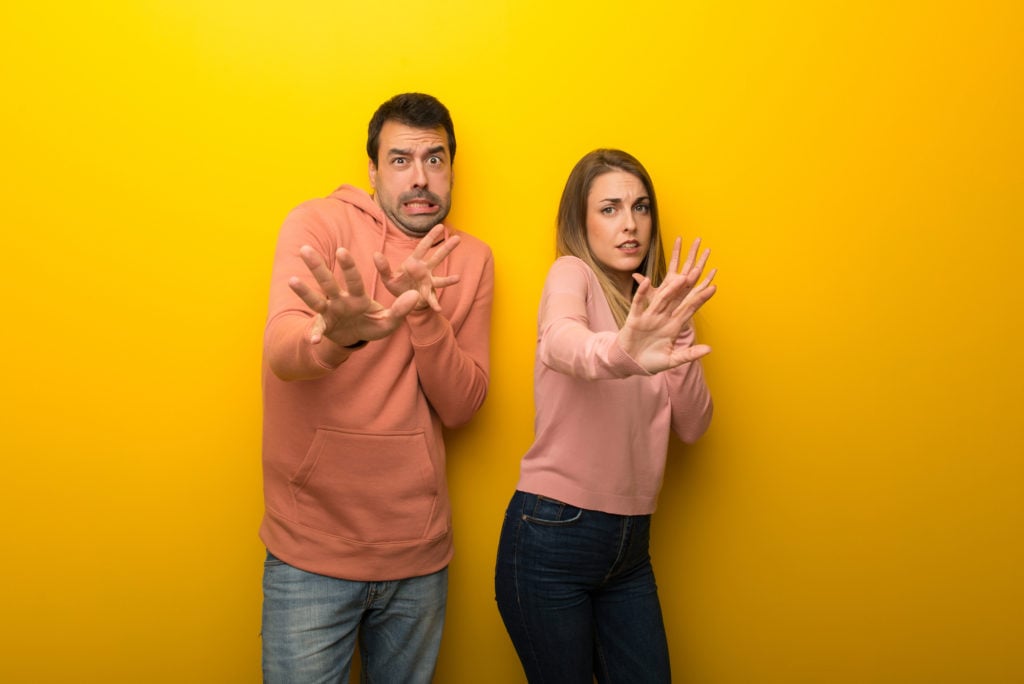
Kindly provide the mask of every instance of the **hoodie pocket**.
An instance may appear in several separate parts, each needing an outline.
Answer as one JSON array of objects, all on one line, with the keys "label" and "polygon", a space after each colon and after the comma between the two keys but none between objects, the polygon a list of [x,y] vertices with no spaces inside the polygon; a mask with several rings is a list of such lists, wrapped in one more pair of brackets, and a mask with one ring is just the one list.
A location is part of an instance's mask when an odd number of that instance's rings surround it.
[{"label": "hoodie pocket", "polygon": [[[366,433],[322,428],[317,430],[313,441],[291,484],[298,520],[301,524],[333,535],[367,543],[403,542],[426,538],[437,509],[438,487],[424,432],[420,430],[406,432]],[[446,525],[436,533],[444,534]]]}]

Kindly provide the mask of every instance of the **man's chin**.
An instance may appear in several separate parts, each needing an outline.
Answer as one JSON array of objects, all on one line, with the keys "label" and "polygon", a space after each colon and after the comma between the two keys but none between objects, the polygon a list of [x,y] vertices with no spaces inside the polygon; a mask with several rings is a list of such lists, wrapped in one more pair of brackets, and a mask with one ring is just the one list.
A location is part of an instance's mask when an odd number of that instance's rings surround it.
[{"label": "man's chin", "polygon": [[438,212],[440,213],[429,215],[419,215],[408,217],[402,217],[401,221],[395,222],[401,230],[408,234],[422,237],[438,224],[443,222],[447,214]]}]

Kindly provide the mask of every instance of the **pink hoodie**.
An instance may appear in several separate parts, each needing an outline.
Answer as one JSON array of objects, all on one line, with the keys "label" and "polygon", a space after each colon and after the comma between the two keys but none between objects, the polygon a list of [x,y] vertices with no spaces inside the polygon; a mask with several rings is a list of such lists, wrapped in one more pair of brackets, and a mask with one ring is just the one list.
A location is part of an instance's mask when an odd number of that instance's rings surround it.
[{"label": "pink hoodie", "polygon": [[264,348],[263,379],[264,419],[263,456],[265,512],[259,535],[271,553],[290,564],[310,572],[359,581],[381,581],[425,575],[446,567],[452,556],[451,518],[445,474],[445,451],[441,428],[464,425],[482,405],[487,391],[489,364],[489,333],[493,286],[493,259],[486,243],[459,231],[461,242],[439,269],[440,273],[461,274],[461,283],[438,291],[443,316],[429,310],[412,313],[395,333],[352,352],[335,368],[324,363],[317,351],[333,342],[309,343],[312,314],[286,283],[295,275],[316,286],[298,253],[304,243],[315,248],[338,277],[334,253],[342,245],[352,253],[371,297],[388,307],[394,299],[381,282],[370,255],[379,250],[396,268],[419,242],[394,227],[368,193],[350,186],[342,186],[328,197],[305,202],[289,214],[281,230],[274,261]]}]

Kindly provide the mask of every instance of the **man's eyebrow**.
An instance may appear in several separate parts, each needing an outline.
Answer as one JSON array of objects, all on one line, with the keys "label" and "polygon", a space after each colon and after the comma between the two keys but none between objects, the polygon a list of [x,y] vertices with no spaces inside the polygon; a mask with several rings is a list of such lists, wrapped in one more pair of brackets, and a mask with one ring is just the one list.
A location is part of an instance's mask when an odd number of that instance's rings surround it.
[{"label": "man's eyebrow", "polygon": [[[389,156],[412,156],[413,152],[410,148],[391,148],[387,151]],[[426,150],[426,155],[436,155],[443,152],[447,154],[447,147],[444,145],[437,145]]]}]

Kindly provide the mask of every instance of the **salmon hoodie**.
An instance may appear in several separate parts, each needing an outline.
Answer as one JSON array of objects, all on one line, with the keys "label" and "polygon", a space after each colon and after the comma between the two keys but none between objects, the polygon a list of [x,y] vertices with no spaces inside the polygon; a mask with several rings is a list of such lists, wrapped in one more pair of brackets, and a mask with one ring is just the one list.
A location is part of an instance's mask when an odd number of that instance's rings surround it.
[{"label": "salmon hoodie", "polygon": [[[287,284],[292,276],[318,287],[298,254],[302,244],[313,247],[340,280],[335,251],[344,246],[354,257],[369,295],[387,308],[394,301],[373,264],[372,253],[381,251],[395,269],[420,242],[397,229],[367,192],[344,184],[328,197],[305,202],[290,213],[281,229],[274,259],[263,355],[263,464],[265,511],[259,535],[271,554],[302,570],[357,581],[384,581],[420,576],[445,568],[453,554],[443,429],[464,425],[483,404],[489,377],[489,335],[493,288],[493,258],[488,245],[470,235],[446,229],[444,240],[458,233],[461,243],[436,270],[437,275],[460,274],[460,283],[437,291],[442,312],[413,311],[393,334],[356,350],[321,354],[331,340],[309,343],[313,314]],[[334,367],[323,358],[344,359]]]}]

